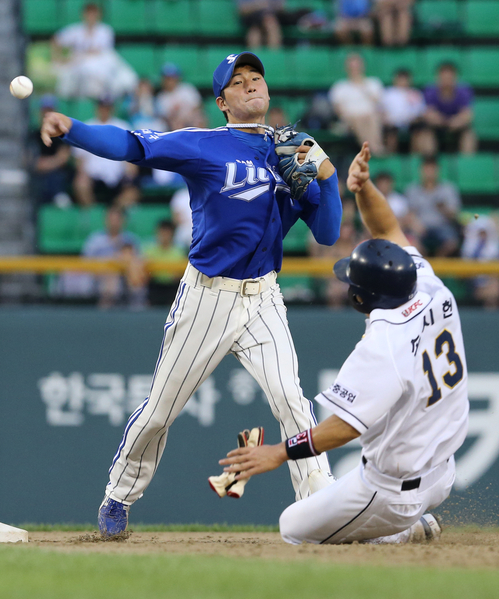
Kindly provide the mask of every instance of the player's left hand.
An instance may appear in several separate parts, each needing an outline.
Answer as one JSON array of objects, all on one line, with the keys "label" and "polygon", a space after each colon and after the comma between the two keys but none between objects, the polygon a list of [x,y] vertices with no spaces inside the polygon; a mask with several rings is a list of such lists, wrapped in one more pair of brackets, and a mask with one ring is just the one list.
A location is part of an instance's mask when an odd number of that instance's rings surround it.
[{"label": "player's left hand", "polygon": [[347,182],[347,187],[351,193],[357,193],[361,191],[363,187],[370,177],[369,166],[369,162],[371,155],[368,142],[364,142],[361,151],[356,155],[349,168]]},{"label": "player's left hand", "polygon": [[284,442],[277,445],[264,445],[257,447],[248,447],[236,449],[228,453],[226,458],[219,461],[220,464],[226,466],[223,472],[239,472],[235,480],[246,478],[258,474],[273,470],[277,468],[288,459]]}]

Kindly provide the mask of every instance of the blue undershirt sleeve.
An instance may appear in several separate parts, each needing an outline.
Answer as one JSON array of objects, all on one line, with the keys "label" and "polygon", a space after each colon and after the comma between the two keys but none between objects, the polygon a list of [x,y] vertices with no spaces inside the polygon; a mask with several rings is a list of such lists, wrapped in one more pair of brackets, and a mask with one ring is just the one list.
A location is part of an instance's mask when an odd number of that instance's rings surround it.
[{"label": "blue undershirt sleeve", "polygon": [[326,180],[316,181],[317,186],[310,185],[303,208],[303,212],[300,216],[307,224],[311,230],[317,242],[323,245],[333,245],[339,237],[342,214],[342,205],[338,187],[338,178],[336,170],[333,175]]},{"label": "blue undershirt sleeve", "polygon": [[142,160],[145,155],[142,145],[138,139],[130,132],[114,126],[108,125],[87,125],[75,119],[71,119],[73,124],[68,134],[64,135],[61,139],[72,146],[83,149],[98,156],[112,160],[134,162]]}]

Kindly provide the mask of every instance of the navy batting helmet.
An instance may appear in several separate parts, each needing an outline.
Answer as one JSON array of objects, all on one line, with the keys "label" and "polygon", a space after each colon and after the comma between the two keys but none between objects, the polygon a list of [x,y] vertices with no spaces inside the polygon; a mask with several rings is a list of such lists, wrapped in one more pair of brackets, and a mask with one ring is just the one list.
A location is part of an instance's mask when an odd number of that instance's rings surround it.
[{"label": "navy batting helmet", "polygon": [[334,267],[334,272],[338,279],[349,284],[349,299],[355,309],[363,313],[369,313],[375,308],[390,309],[397,307],[410,300],[416,293],[417,272],[415,264],[412,258],[406,251],[396,244],[384,239],[373,239],[361,243],[355,248],[350,257],[338,261]]}]

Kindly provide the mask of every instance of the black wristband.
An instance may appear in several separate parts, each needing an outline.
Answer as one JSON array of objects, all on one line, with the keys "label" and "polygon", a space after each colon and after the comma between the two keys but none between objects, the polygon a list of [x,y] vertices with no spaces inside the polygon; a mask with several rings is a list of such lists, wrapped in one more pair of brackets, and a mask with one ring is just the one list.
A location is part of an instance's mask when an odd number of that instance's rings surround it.
[{"label": "black wristband", "polygon": [[285,441],[286,452],[290,460],[295,460],[307,458],[319,455],[316,451],[313,445],[312,438],[311,429],[299,433],[293,437],[289,438]]}]

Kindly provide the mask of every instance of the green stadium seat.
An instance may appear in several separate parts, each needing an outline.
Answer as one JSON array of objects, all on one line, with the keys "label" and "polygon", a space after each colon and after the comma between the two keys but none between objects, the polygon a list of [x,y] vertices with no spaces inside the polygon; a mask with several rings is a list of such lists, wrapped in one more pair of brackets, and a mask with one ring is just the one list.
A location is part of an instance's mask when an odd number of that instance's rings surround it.
[{"label": "green stadium seat", "polygon": [[457,0],[419,0],[415,6],[415,13],[419,24],[425,27],[432,28],[436,33],[440,27],[447,25],[452,25],[461,22],[460,2]]},{"label": "green stadium seat", "polygon": [[436,77],[436,71],[439,65],[444,62],[450,62],[456,65],[460,72],[463,70],[464,54],[460,48],[449,46],[442,46],[438,47],[429,47],[421,52],[416,81],[421,83],[430,84],[434,82]]},{"label": "green stadium seat", "polygon": [[90,234],[104,227],[105,211],[104,207],[98,206],[87,209],[83,209],[74,207],[63,209],[52,206],[43,206],[38,213],[38,249],[44,253],[72,254],[81,252],[84,243]]},{"label": "green stadium seat", "polygon": [[78,100],[59,100],[59,111],[73,118],[75,118],[81,121],[86,121],[95,117],[96,109],[96,104],[94,100],[86,99],[82,99]]},{"label": "green stadium seat", "polygon": [[215,101],[214,96],[213,96],[204,100],[204,109],[208,119],[208,124],[210,128],[214,128],[224,126],[226,122],[222,112],[219,109]]},{"label": "green stadium seat", "polygon": [[414,48],[407,48],[405,49],[386,49],[378,50],[376,54],[376,75],[380,77],[384,84],[388,85],[392,83],[394,73],[398,70],[402,68],[410,70],[413,76],[414,83],[418,85],[422,82],[419,73],[419,63],[420,53]]},{"label": "green stadium seat", "polygon": [[499,140],[499,98],[476,98],[474,105],[474,126],[476,133],[481,140]]},{"label": "green stadium seat", "polygon": [[196,46],[180,46],[166,45],[157,53],[157,72],[159,74],[164,63],[171,62],[181,68],[183,80],[198,86],[211,86],[212,80],[212,72],[207,71],[205,67],[205,50]]},{"label": "green stadium seat", "polygon": [[465,17],[464,21],[466,34],[474,37],[499,36],[499,2],[496,0],[468,0],[465,4]]},{"label": "green stadium seat", "polygon": [[[88,0],[59,0],[59,4],[64,24],[72,24],[81,21],[82,15],[82,10],[85,5],[88,4]],[[103,19],[106,23],[105,1],[99,0],[95,3],[100,5],[103,10]]]},{"label": "green stadium seat", "polygon": [[301,254],[307,253],[307,245],[309,232],[309,228],[303,220],[299,219],[293,226],[287,234],[283,241],[283,249],[284,253]]},{"label": "green stadium seat", "polygon": [[29,34],[49,34],[53,33],[63,25],[58,0],[46,0],[42,2],[39,0],[24,0],[22,4],[22,19],[24,31]]},{"label": "green stadium seat", "polygon": [[330,49],[316,46],[298,46],[294,53],[294,57],[291,53],[289,57],[294,63],[294,68],[288,71],[288,78],[291,73],[294,79],[295,76],[298,87],[315,89],[320,88],[329,88],[332,84],[333,80],[331,74],[333,66],[332,61],[332,54]]},{"label": "green stadium seat", "polygon": [[499,192],[499,180],[497,170],[497,160],[495,155],[489,154],[477,154],[470,156],[462,155],[455,157],[457,172],[457,183],[461,193],[495,193]]},{"label": "green stadium seat", "polygon": [[114,29],[117,34],[124,34],[147,33],[151,29],[153,20],[152,9],[152,5],[146,0],[109,0],[106,4],[106,19]]},{"label": "green stadium seat", "polygon": [[168,35],[186,35],[191,33],[195,33],[195,9],[197,9],[197,2],[189,0],[151,0],[154,5],[154,17],[152,27],[153,32]]},{"label": "green stadium seat", "polygon": [[482,48],[476,47],[468,50],[465,59],[465,66],[463,74],[463,80],[474,86],[485,87],[499,87],[499,72],[498,68],[499,62],[499,49],[495,48]]},{"label": "green stadium seat", "polygon": [[370,162],[370,173],[374,179],[379,172],[388,172],[393,176],[395,183],[396,190],[402,191],[413,179],[410,170],[407,158],[400,156],[388,156],[390,157],[379,158],[373,157]]},{"label": "green stadium seat", "polygon": [[156,53],[156,49],[154,45],[136,43],[138,44],[126,44],[120,45],[117,49],[122,58],[130,64],[140,77],[146,77],[156,82],[159,80],[159,73],[157,68]]},{"label": "green stadium seat", "polygon": [[289,97],[271,96],[270,108],[277,107],[282,108],[288,118],[288,122],[284,123],[279,123],[279,125],[287,125],[288,123],[294,123],[303,117],[309,106],[310,101],[309,97]]},{"label": "green stadium seat", "polygon": [[263,63],[265,70],[265,78],[269,87],[270,94],[272,94],[273,89],[286,87],[297,84],[294,74],[293,54],[284,49],[276,50],[265,48],[259,48],[257,54]]},{"label": "green stadium seat", "polygon": [[195,29],[203,35],[220,36],[238,36],[242,34],[242,30],[237,12],[236,3],[231,0],[201,0],[196,3],[195,7],[197,12],[195,21]]},{"label": "green stadium seat", "polygon": [[134,234],[140,239],[141,243],[147,243],[154,239],[156,227],[161,219],[169,219],[171,216],[170,206],[142,205],[132,207],[128,210],[127,217],[126,229]]}]

